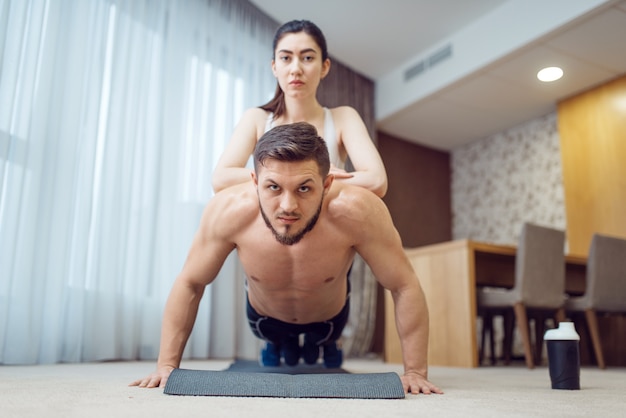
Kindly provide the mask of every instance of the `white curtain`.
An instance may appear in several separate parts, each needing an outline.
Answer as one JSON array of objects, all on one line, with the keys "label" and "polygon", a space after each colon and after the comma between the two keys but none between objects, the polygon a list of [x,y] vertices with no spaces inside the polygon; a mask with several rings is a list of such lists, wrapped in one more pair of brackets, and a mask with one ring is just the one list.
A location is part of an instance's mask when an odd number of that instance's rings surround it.
[{"label": "white curtain", "polygon": [[[0,0],[0,364],[23,364],[90,361],[108,359],[155,359],[158,353],[162,311],[172,283],[184,261],[203,208],[211,196],[211,172],[243,110],[269,100],[276,86],[270,70],[272,36],[277,25],[247,2],[234,0]],[[242,274],[233,253],[213,286],[208,287],[184,357],[226,357],[256,355],[255,339],[244,325]]]}]

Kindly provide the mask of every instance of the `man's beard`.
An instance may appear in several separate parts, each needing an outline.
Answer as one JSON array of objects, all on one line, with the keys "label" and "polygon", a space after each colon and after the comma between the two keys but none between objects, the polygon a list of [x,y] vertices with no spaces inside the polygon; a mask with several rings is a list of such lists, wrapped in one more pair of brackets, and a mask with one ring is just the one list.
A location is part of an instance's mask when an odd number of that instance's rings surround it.
[{"label": "man's beard", "polygon": [[[280,243],[284,245],[293,245],[299,242],[303,237],[307,233],[312,230],[316,223],[320,215],[322,209],[323,201],[323,197],[316,212],[313,217],[309,220],[305,227],[301,231],[294,235],[285,235],[281,234],[275,229],[273,227],[270,220],[264,211],[260,204],[260,210],[262,217],[265,222],[267,226],[272,232],[276,240]],[[280,214],[290,216],[293,214],[285,213]],[[288,232],[291,226],[286,226]]]}]

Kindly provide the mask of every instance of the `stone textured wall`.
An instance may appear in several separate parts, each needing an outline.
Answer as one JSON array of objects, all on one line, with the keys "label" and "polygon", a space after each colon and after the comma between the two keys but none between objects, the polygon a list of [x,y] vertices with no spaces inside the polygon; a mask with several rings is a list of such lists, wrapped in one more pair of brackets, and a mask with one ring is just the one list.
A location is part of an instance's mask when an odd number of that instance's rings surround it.
[{"label": "stone textured wall", "polygon": [[556,112],[544,116],[452,151],[452,192],[453,239],[465,238],[493,243],[516,245],[522,224],[530,222],[565,230],[566,222],[563,180]]}]

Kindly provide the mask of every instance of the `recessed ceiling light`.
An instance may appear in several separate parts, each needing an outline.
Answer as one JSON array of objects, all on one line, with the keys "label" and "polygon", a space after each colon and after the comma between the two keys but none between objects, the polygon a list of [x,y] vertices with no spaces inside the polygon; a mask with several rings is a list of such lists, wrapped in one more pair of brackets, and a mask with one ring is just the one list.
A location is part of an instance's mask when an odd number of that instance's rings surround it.
[{"label": "recessed ceiling light", "polygon": [[563,70],[558,67],[548,67],[544,68],[537,73],[537,78],[541,81],[546,82],[550,82],[555,81],[559,79],[563,76]]}]

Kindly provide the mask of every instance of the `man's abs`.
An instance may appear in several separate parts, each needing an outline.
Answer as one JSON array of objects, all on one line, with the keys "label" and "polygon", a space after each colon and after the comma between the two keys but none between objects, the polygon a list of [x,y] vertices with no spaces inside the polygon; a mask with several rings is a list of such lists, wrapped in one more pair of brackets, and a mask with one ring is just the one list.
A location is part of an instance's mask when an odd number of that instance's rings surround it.
[{"label": "man's abs", "polygon": [[345,304],[347,292],[347,275],[340,279],[336,279],[314,286],[300,285],[293,283],[277,288],[274,283],[270,285],[251,276],[248,281],[248,297],[253,308],[261,315],[271,317],[291,324],[300,324],[324,321],[333,317],[339,313]]}]

